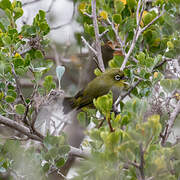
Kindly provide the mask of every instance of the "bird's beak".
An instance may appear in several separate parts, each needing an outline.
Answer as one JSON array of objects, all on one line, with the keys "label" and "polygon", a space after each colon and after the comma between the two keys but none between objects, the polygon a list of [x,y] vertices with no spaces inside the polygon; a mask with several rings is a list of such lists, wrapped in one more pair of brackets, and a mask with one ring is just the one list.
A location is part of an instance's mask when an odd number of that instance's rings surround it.
[{"label": "bird's beak", "polygon": [[121,79],[126,80],[128,80],[128,78],[129,77],[125,76]]}]

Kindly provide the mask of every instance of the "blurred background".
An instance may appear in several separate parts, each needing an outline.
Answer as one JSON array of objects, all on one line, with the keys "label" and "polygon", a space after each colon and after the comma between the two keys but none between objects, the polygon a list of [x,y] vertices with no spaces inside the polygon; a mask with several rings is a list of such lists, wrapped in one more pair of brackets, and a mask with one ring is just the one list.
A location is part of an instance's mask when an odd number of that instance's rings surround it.
[{"label": "blurred background", "polygon": [[[48,35],[50,42],[50,46],[46,52],[46,59],[52,59],[54,62],[54,68],[48,73],[53,75],[57,81],[55,73],[55,69],[57,65],[64,65],[66,68],[65,74],[62,79],[61,86],[64,91],[68,94],[66,95],[73,95],[76,91],[83,86],[80,79],[79,79],[82,68],[86,62],[87,53],[87,49],[81,47],[80,43],[77,41],[79,34],[82,30],[81,26],[77,22],[77,7],[73,0],[38,0],[34,1],[26,0],[22,0],[23,7],[24,13],[22,18],[18,22],[20,29],[23,24],[31,24],[35,16],[39,10],[44,10],[46,13],[47,20],[51,29],[50,33]],[[23,87],[33,87],[29,79],[24,79],[21,83]]]}]

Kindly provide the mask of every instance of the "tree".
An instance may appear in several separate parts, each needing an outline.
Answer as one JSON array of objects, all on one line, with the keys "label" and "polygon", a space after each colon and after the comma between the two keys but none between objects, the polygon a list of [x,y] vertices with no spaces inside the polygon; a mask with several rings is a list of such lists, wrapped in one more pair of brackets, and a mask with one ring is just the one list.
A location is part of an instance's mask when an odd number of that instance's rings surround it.
[{"label": "tree", "polygon": [[[24,24],[19,32],[15,21],[23,15],[22,3],[18,1],[0,0],[0,7],[3,12],[3,17],[0,23],[1,32],[0,47],[0,101],[0,124],[15,130],[16,135],[14,139],[1,140],[0,153],[0,171],[2,175],[7,174],[15,179],[48,179],[53,172],[58,173],[60,178],[68,179],[61,170],[70,155],[80,158],[80,165],[76,165],[78,175],[72,179],[136,179],[140,180],[167,179],[176,179],[180,178],[179,169],[180,164],[179,143],[179,138],[172,134],[176,131],[174,127],[178,128],[178,124],[175,125],[179,118],[180,109],[179,50],[180,41],[179,36],[179,22],[178,18],[180,8],[178,0],[165,1],[161,0],[154,1],[118,0],[77,0],[79,14],[77,20],[83,27],[84,32],[75,35],[80,46],[84,45],[88,48],[92,58],[86,71],[90,73],[94,62],[98,66],[94,71],[96,76],[104,72],[106,68],[120,68],[129,78],[130,88],[113,103],[113,96],[111,92],[94,100],[95,109],[86,108],[80,111],[77,117],[82,126],[87,127],[90,123],[95,126],[86,131],[87,138],[82,143],[82,148],[87,147],[90,151],[89,153],[69,145],[65,134],[61,132],[57,137],[49,132],[44,135],[36,129],[35,124],[42,105],[47,104],[61,93],[57,88],[52,76],[46,73],[53,67],[52,61],[45,58],[48,45],[50,44],[46,37],[51,29],[46,20],[46,14],[41,9],[34,19],[32,25]],[[34,87],[28,96],[24,93],[19,80],[31,73],[32,82]],[[114,55],[107,59],[103,52],[103,47],[109,47]],[[61,66],[56,75],[60,79]],[[108,127],[110,122],[113,130]],[[39,84],[43,78],[43,84]],[[26,143],[30,139],[31,144]]]}]

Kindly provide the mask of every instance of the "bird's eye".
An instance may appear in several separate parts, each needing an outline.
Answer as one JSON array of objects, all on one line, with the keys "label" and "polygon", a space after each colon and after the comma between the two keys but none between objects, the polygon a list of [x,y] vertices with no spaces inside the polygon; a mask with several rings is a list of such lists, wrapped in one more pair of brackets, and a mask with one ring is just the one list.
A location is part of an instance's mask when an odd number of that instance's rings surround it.
[{"label": "bird's eye", "polygon": [[114,76],[114,79],[117,81],[119,81],[121,78],[122,77],[118,74]]}]

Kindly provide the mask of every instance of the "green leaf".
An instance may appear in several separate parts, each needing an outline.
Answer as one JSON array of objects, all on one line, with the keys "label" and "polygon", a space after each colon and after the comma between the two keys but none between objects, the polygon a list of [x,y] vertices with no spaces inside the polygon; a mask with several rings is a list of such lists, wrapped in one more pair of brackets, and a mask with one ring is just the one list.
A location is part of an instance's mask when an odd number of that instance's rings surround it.
[{"label": "green leaf", "polygon": [[98,69],[100,68],[96,68],[94,71],[94,74],[97,76],[99,76],[103,73]]},{"label": "green leaf", "polygon": [[65,162],[64,158],[61,157],[55,162],[57,167],[59,168],[63,166]]},{"label": "green leaf", "polygon": [[170,79],[163,79],[165,80],[161,80],[160,83],[163,88],[166,92],[171,92],[177,89],[180,89],[180,79],[176,80]]},{"label": "green leaf", "polygon": [[25,66],[29,66],[31,61],[31,57],[29,53],[26,53],[25,58],[24,57],[25,63],[24,61],[25,65],[24,63]]},{"label": "green leaf", "polygon": [[40,17],[42,20],[45,19],[46,14],[45,11],[41,10],[39,10],[39,13]]},{"label": "green leaf", "polygon": [[120,24],[122,22],[122,18],[120,14],[114,14],[113,16],[113,20],[116,24]]},{"label": "green leaf", "polygon": [[86,116],[85,112],[79,112],[77,116],[77,118],[81,126],[82,125],[84,128],[86,125]]},{"label": "green leaf", "polygon": [[143,20],[145,26],[146,25],[151,22],[153,18],[152,14],[148,12],[145,16],[144,14]]},{"label": "green leaf", "polygon": [[6,96],[5,98],[6,102],[11,103],[15,101],[15,98],[11,96]]},{"label": "green leaf", "polygon": [[49,172],[48,171],[50,167],[50,164],[49,163],[45,163],[43,167],[43,171],[45,172]]},{"label": "green leaf", "polygon": [[49,76],[46,76],[44,81],[43,84],[43,85],[48,92],[52,89],[55,89],[56,85],[54,81],[53,83],[53,78],[50,74]]},{"label": "green leaf", "polygon": [[63,66],[57,66],[56,69],[56,74],[58,78],[59,82],[60,81],[65,71],[65,67]]},{"label": "green leaf", "polygon": [[114,55],[113,59],[108,62],[110,63],[108,63],[111,68],[114,68],[121,67],[122,63],[123,63],[124,57],[122,56]]},{"label": "green leaf", "polygon": [[39,59],[43,59],[44,57],[41,51],[40,50],[36,50],[35,55],[36,58]]},{"label": "green leaf", "polygon": [[115,0],[114,2],[114,6],[117,13],[121,13],[125,7],[125,6],[123,2],[119,0]]},{"label": "green leaf", "polygon": [[15,109],[16,113],[17,113],[21,115],[23,115],[25,113],[25,109],[26,109],[24,105],[22,104],[17,104],[19,105],[15,105]]},{"label": "green leaf", "polygon": [[10,37],[9,36],[5,36],[2,38],[2,43],[3,41],[4,45],[10,45],[11,43],[12,42]]},{"label": "green leaf", "polygon": [[130,121],[129,117],[126,115],[124,117],[123,115],[121,122],[121,126],[127,125]]},{"label": "green leaf", "polygon": [[4,96],[4,93],[2,92],[0,92],[0,100],[2,100]]},{"label": "green leaf", "polygon": [[137,3],[136,0],[127,0],[127,5],[131,8],[129,9],[134,9]]},{"label": "green leaf", "polygon": [[12,7],[11,2],[8,0],[1,0],[0,3],[0,8],[4,10],[7,9],[11,9]]},{"label": "green leaf", "polygon": [[17,93],[13,90],[9,89],[7,92],[7,95],[10,96],[11,96],[15,98],[17,97]]},{"label": "green leaf", "polygon": [[24,59],[20,58],[14,58],[13,61],[15,68],[19,67],[23,67],[25,62],[24,63]]},{"label": "green leaf", "polygon": [[58,153],[58,155],[62,155],[63,156],[69,153],[70,149],[70,146],[66,145],[62,145],[64,146],[60,146]]},{"label": "green leaf", "polygon": [[150,57],[149,57],[145,60],[146,64],[146,67],[151,68],[154,64],[154,59]]},{"label": "green leaf", "polygon": [[15,21],[23,15],[23,9],[19,7],[15,7],[17,8],[14,8],[14,17]]},{"label": "green leaf", "polygon": [[102,113],[106,116],[108,114],[109,114],[112,108],[113,102],[113,95],[111,91],[108,93],[109,94],[96,98],[98,99],[94,99],[93,102],[96,108]]}]

